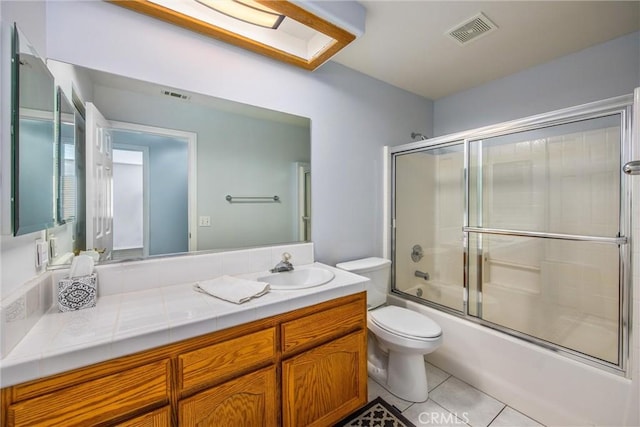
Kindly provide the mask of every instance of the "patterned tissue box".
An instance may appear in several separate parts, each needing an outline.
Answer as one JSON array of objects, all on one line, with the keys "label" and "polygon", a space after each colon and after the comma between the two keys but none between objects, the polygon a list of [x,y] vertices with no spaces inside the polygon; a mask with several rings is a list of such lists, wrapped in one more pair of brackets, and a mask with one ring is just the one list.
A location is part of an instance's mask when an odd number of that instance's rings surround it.
[{"label": "patterned tissue box", "polygon": [[58,307],[61,312],[73,311],[91,307],[95,307],[97,299],[97,273],[93,273],[89,275],[73,278],[63,278],[58,283]]}]

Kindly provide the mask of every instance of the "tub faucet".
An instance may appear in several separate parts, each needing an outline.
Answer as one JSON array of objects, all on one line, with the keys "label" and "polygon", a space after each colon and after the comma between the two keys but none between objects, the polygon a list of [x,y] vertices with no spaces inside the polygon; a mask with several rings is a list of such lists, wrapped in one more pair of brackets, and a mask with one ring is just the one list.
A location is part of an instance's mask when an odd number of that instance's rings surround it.
[{"label": "tub faucet", "polygon": [[281,261],[272,269],[269,271],[272,273],[291,271],[295,269],[294,268],[293,265],[288,261],[291,259],[291,255],[287,252],[282,253],[282,261]]}]

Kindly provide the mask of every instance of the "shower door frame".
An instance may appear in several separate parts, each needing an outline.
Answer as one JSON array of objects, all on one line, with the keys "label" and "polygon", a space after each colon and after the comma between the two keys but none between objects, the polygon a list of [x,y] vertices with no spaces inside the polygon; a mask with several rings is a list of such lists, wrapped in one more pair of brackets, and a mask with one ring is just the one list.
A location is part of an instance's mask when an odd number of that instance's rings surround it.
[{"label": "shower door frame", "polygon": [[[621,376],[629,377],[631,300],[631,249],[630,238],[633,228],[631,211],[632,207],[630,177],[622,172],[622,165],[630,161],[633,149],[632,145],[633,95],[625,95],[520,119],[387,148],[388,162],[387,166],[388,182],[391,196],[387,202],[387,210],[390,214],[387,232],[389,237],[389,252],[392,260],[391,293],[489,328],[493,329],[570,358]],[[620,167],[619,232],[617,237],[600,239],[596,237],[587,236],[589,241],[617,242],[619,253],[619,279],[618,364],[610,362],[570,349],[486,320],[469,313],[469,246],[469,233],[477,231],[475,227],[469,227],[469,147],[471,142],[493,137],[522,132],[618,114],[620,115]],[[463,310],[461,311],[415,296],[396,289],[396,156],[462,144],[464,148],[464,170],[463,181],[464,205],[462,235],[463,254]],[[534,232],[531,237],[555,238],[576,236],[554,233]],[[509,234],[509,230],[492,230],[500,234]]]}]

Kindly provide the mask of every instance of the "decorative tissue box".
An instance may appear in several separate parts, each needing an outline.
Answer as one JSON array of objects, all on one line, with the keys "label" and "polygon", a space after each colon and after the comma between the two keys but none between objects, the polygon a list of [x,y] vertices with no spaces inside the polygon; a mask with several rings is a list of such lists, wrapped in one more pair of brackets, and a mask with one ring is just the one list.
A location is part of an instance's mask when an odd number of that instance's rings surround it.
[{"label": "decorative tissue box", "polygon": [[58,283],[58,298],[57,296],[59,310],[63,312],[79,310],[86,308],[95,307],[97,298],[97,273],[84,276],[72,278],[63,278]]}]

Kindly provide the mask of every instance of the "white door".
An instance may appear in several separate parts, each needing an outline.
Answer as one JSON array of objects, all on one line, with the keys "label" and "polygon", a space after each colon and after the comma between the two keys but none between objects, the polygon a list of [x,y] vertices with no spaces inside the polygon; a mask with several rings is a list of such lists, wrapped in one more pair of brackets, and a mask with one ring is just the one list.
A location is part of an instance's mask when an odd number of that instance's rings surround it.
[{"label": "white door", "polygon": [[113,247],[113,172],[112,137],[109,123],[91,102],[86,102],[86,222],[87,226],[86,245],[88,250],[95,249],[102,254],[100,260],[107,260],[111,259]]}]

